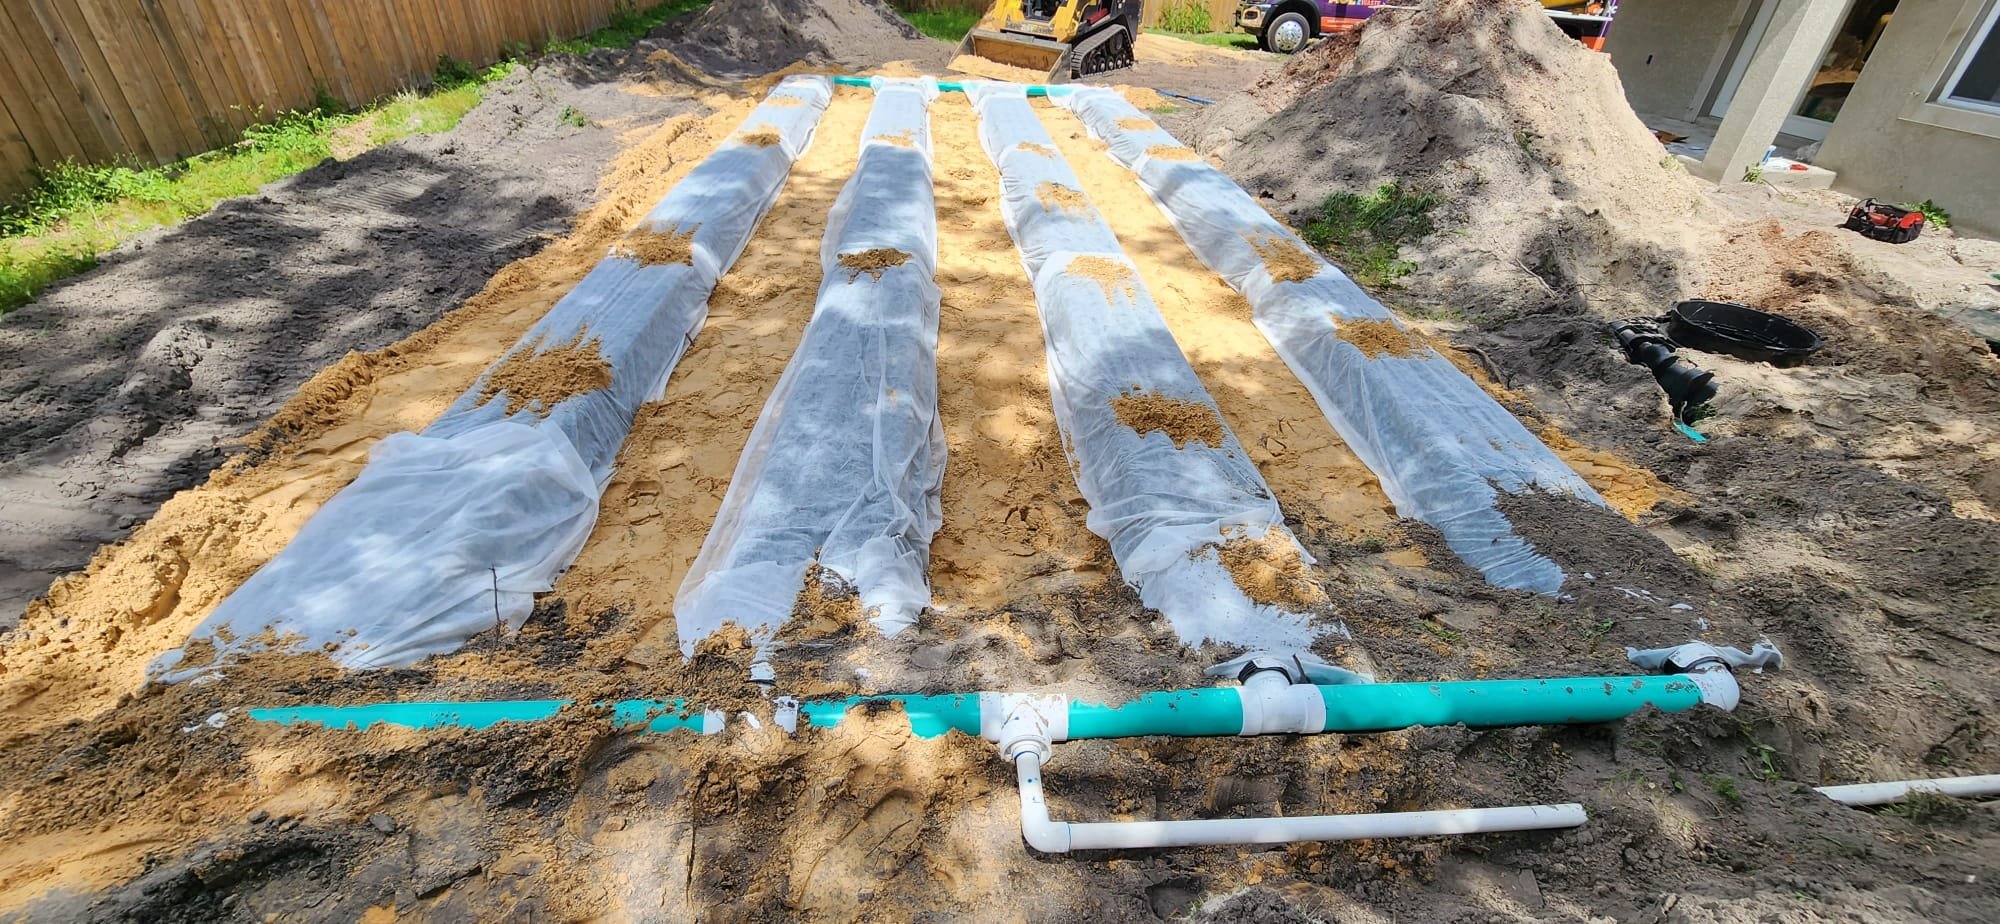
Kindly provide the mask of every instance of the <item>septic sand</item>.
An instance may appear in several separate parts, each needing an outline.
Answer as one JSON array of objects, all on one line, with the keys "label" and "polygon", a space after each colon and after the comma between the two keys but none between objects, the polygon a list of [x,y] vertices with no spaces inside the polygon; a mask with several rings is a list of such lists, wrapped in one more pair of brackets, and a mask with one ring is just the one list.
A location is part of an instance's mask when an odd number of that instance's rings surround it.
[{"label": "septic sand", "polygon": [[[1988,362],[1917,305],[1864,301],[1889,284],[1829,254],[1830,243],[1750,226],[1729,246],[1746,255],[1781,253],[1790,277],[1717,264],[1738,292],[1808,318],[1834,337],[1826,362],[1784,372],[1713,363],[1741,383],[1713,444],[1698,449],[1657,428],[1657,389],[1596,345],[1594,328],[1547,315],[1422,327],[1454,362],[1481,367],[1449,343],[1475,344],[1503,381],[1482,381],[1646,531],[1609,512],[1533,495],[1504,502],[1574,574],[1592,573],[1555,600],[1487,588],[1419,524],[1401,522],[1252,325],[1244,302],[1197,263],[1133,181],[1057,111],[1042,115],[1319,567],[1310,580],[1352,625],[1385,680],[1627,671],[1622,645],[1685,641],[1686,604],[1725,642],[1772,633],[1791,657],[1784,672],[1750,676],[1737,714],[1645,715],[1602,728],[1062,744],[1048,771],[1052,811],[1066,820],[1231,817],[1580,800],[1593,820],[1577,832],[1047,858],[1020,844],[1011,769],[971,738],[909,739],[893,709],[792,738],[773,731],[760,691],[742,680],[752,650],[740,628],[716,633],[684,664],[672,651],[671,594],[709,523],[749,427],[811,309],[824,214],[851,167],[867,97],[848,90],[714,302],[714,318],[632,436],[583,559],[522,630],[400,672],[329,673],[320,658],[264,656],[224,683],[130,692],[142,661],[169,646],[354,473],[374,438],[428,422],[748,112],[756,94],[710,99],[718,114],[641,133],[574,234],[502,272],[465,307],[393,349],[344,359],[307,386],[248,460],[176,499],[0,644],[0,912],[51,920],[659,917],[673,909],[740,919],[981,918],[1004,906],[1035,920],[1295,920],[1705,916],[1981,920],[1996,901],[1991,813],[1921,819],[1835,807],[1801,785],[1993,769],[1990,600],[1994,541],[1978,479],[1995,411]],[[940,607],[893,641],[868,633],[823,592],[777,667],[786,690],[1036,690],[1102,698],[1212,682],[1199,669],[1235,651],[1187,648],[1123,585],[1085,520],[1051,415],[1034,301],[994,204],[998,182],[960,95],[933,105],[940,228],[940,409],[951,454],[931,571]],[[614,734],[585,706],[546,723],[476,732],[288,731],[243,721],[243,707],[276,703],[547,696],[592,700],[687,694],[762,718],[714,738]],[[1283,562],[1252,561],[1249,584],[1279,591]],[[1326,642],[1315,653],[1348,664],[1352,646]]]}]

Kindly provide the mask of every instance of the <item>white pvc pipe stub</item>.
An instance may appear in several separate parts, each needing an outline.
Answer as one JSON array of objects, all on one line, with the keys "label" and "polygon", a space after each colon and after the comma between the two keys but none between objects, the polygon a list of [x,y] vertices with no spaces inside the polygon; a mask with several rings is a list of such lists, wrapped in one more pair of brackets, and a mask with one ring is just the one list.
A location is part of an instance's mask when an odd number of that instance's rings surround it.
[{"label": "white pvc pipe stub", "polygon": [[1963,777],[1926,779],[1817,787],[1816,791],[1833,800],[1852,806],[1874,806],[1901,800],[1914,793],[1925,792],[1960,797],[1979,797],[2000,794],[2000,774]]},{"label": "white pvc pipe stub", "polygon": [[1072,823],[1053,821],[1048,814],[1041,775],[1041,754],[1026,749],[1015,757],[1024,840],[1035,850],[1052,854],[1075,850],[1126,849],[1235,844],[1259,844],[1467,834],[1566,828],[1580,826],[1588,820],[1583,807],[1576,803],[1374,814],[1102,823]]}]

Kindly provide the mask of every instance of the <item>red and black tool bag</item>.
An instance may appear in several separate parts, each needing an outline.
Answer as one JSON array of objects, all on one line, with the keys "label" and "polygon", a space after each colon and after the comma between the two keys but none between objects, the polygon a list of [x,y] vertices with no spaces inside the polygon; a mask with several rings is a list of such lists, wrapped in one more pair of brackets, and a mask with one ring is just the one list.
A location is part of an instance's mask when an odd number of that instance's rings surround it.
[{"label": "red and black tool bag", "polygon": [[1843,226],[1873,239],[1893,243],[1906,243],[1918,237],[1926,220],[1923,213],[1879,202],[1871,198],[1864,200],[1851,210]]}]

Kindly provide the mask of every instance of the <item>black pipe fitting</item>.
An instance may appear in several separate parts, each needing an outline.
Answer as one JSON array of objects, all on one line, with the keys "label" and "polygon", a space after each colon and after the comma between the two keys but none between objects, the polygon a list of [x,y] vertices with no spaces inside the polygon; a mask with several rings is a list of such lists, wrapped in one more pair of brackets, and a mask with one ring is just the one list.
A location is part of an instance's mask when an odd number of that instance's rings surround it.
[{"label": "black pipe fitting", "polygon": [[1608,328],[1628,362],[1648,369],[1666,394],[1677,420],[1692,424],[1694,411],[1714,398],[1718,393],[1713,373],[1701,369],[1674,352],[1678,344],[1660,333],[1651,321],[1624,321],[1611,323]]}]

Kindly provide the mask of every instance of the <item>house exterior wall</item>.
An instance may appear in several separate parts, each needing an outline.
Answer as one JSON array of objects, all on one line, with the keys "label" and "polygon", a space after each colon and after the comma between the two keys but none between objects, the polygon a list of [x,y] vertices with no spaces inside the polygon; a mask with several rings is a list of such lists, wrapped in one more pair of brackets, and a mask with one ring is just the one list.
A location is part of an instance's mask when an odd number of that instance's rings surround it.
[{"label": "house exterior wall", "polygon": [[1829,133],[1815,162],[1839,173],[1834,188],[1852,194],[1899,202],[1931,199],[1951,213],[1954,226],[1987,236],[2000,236],[2000,142],[2000,117],[1930,102],[1962,44],[1992,0],[1931,0],[1900,4]]},{"label": "house exterior wall", "polygon": [[1623,0],[1604,46],[1625,88],[1627,100],[1638,113],[1690,120],[1699,112],[1727,58],[1727,52],[1754,6],[1750,0]]}]

